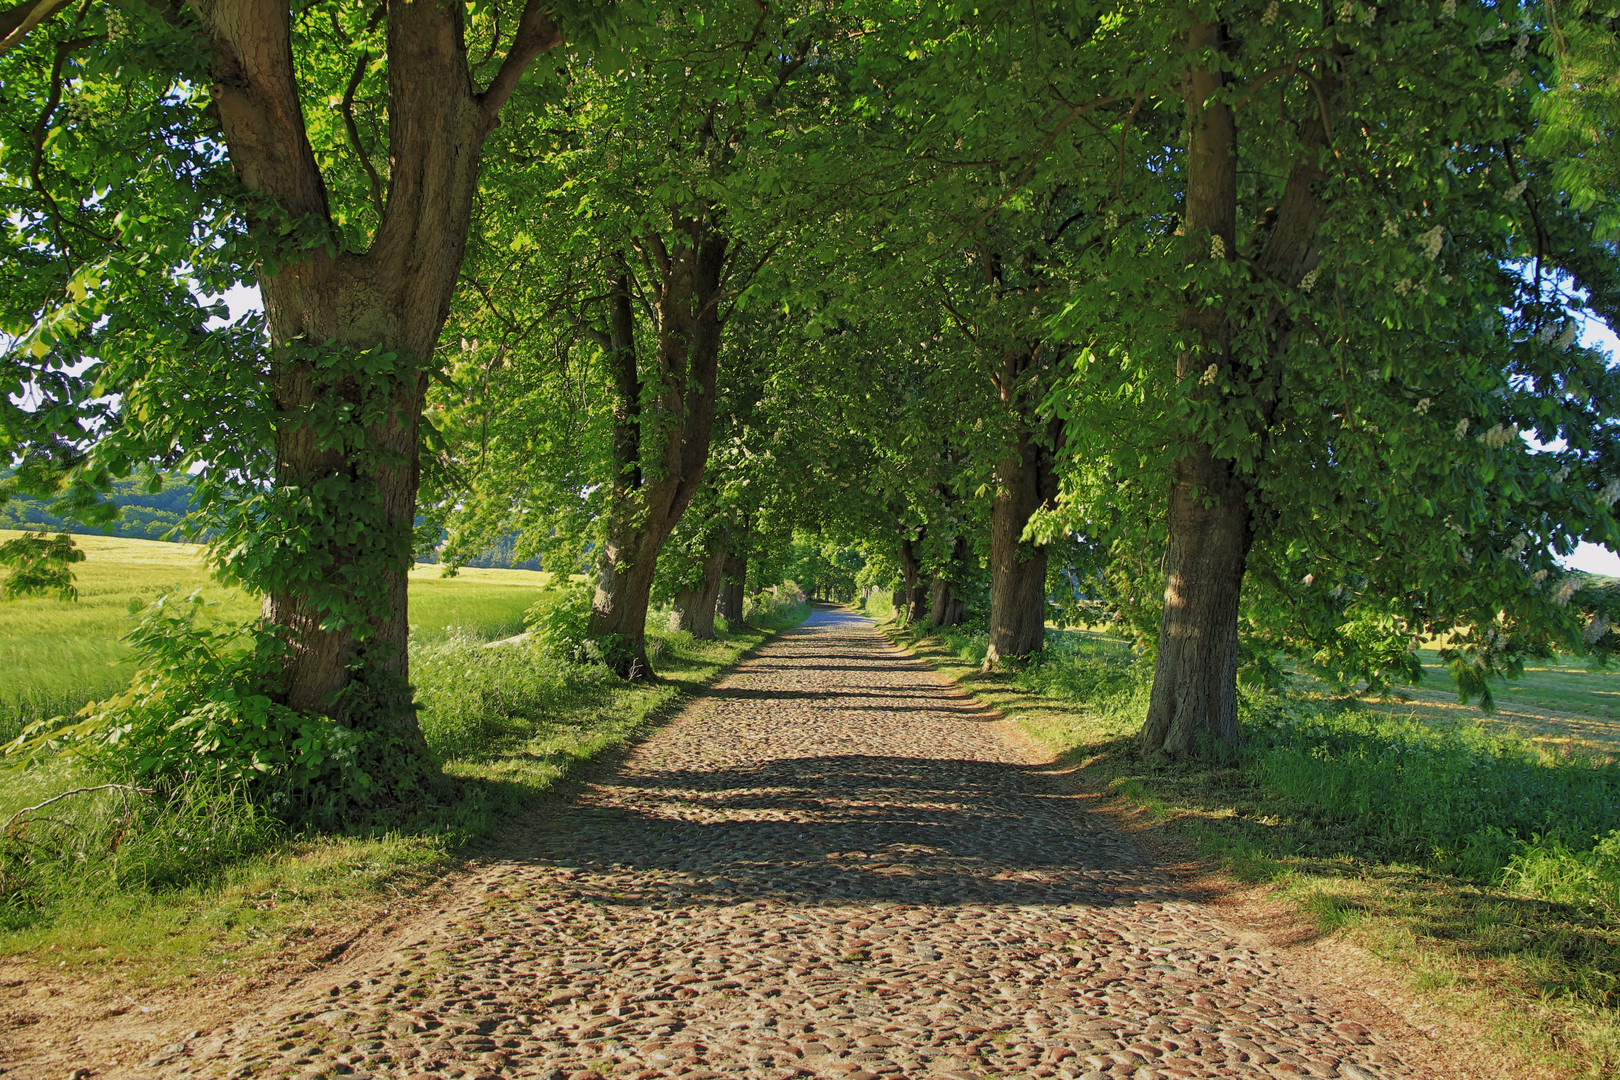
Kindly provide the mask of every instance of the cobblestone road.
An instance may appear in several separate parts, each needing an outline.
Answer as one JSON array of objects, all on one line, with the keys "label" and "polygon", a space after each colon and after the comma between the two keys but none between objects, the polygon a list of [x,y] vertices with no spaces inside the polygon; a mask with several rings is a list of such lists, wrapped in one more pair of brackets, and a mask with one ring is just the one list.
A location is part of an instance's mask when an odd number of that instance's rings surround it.
[{"label": "cobblestone road", "polygon": [[821,612],[805,627],[774,641],[575,802],[520,834],[478,871],[462,906],[418,925],[404,948],[344,970],[343,980],[229,1029],[169,1046],[141,1068],[148,1075],[617,1078],[686,1077],[992,1078],[1340,1077],[1357,1080],[1415,1075],[1376,1034],[1295,987],[1272,954],[1240,946],[1203,906],[1181,901],[1147,858],[996,722],[851,615]]}]

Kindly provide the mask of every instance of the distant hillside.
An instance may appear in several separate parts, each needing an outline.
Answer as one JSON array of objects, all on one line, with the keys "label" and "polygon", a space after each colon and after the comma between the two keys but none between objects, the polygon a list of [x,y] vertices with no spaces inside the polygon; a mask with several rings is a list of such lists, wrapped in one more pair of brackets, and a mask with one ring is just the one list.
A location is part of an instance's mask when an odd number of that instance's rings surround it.
[{"label": "distant hillside", "polygon": [[155,494],[147,493],[145,479],[130,479],[116,482],[108,500],[121,507],[118,518],[106,525],[93,525],[52,513],[49,502],[17,494],[0,503],[0,528],[11,529],[42,526],[81,534],[156,540],[165,539],[168,532],[179,525],[190,509],[195,490],[194,484],[184,475],[165,478],[163,489]]}]

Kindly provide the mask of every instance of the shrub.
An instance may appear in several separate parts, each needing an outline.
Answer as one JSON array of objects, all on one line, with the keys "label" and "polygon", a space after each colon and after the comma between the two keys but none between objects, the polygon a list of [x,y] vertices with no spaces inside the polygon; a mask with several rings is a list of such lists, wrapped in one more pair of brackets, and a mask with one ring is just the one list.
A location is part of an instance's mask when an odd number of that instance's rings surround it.
[{"label": "shrub", "polygon": [[545,655],[572,662],[580,662],[598,658],[587,632],[592,606],[592,589],[587,583],[568,581],[559,588],[547,590],[525,615],[525,622],[537,648]]},{"label": "shrub", "polygon": [[550,645],[534,637],[522,642],[488,644],[463,634],[414,649],[412,659],[422,728],[431,750],[444,760],[473,758],[493,753],[529,735],[537,725],[563,714],[587,690],[604,689],[617,681],[606,666],[577,664],[554,654]]},{"label": "shrub", "polygon": [[13,761],[31,762],[56,752],[78,757],[109,776],[154,787],[171,796],[191,781],[202,780],[221,790],[239,791],[283,818],[330,817],[367,801],[376,787],[362,755],[377,752],[376,737],[320,715],[304,713],[276,702],[271,693],[282,642],[250,625],[217,627],[198,624],[206,603],[195,593],[183,598],[163,596],[144,609],[129,636],[138,670],[128,689],[113,698],[85,706],[77,722],[63,726],[60,718],[34,722],[6,750]]}]

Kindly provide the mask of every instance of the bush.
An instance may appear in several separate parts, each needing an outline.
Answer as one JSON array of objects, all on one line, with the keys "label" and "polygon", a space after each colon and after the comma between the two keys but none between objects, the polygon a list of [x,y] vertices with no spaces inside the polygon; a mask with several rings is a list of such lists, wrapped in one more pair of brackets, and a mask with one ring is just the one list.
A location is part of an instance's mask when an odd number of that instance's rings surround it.
[{"label": "bush", "polygon": [[744,606],[744,621],[753,626],[767,630],[780,630],[801,622],[808,615],[808,607],[797,587],[785,586],[776,592],[762,591],[746,598]]},{"label": "bush", "polygon": [[567,581],[558,588],[547,590],[525,615],[525,622],[536,647],[543,654],[561,660],[577,663],[600,658],[587,632],[592,606],[593,589],[586,583]]},{"label": "bush", "polygon": [[368,800],[376,785],[362,755],[377,752],[376,737],[320,715],[304,713],[276,702],[270,694],[282,642],[250,625],[217,627],[198,624],[206,605],[197,592],[182,598],[163,596],[145,608],[128,637],[138,670],[129,687],[116,697],[84,707],[78,722],[62,726],[60,718],[34,722],[6,750],[13,761],[33,762],[48,754],[63,753],[78,757],[112,778],[155,787],[170,796],[199,779],[219,790],[237,791],[283,818],[328,817]]},{"label": "bush", "polygon": [[556,639],[545,640],[538,635],[521,642],[489,644],[463,634],[413,649],[412,660],[421,724],[430,749],[443,760],[485,757],[522,739],[539,725],[561,714],[588,689],[604,689],[617,681],[610,669],[600,665],[581,665],[555,654]]}]

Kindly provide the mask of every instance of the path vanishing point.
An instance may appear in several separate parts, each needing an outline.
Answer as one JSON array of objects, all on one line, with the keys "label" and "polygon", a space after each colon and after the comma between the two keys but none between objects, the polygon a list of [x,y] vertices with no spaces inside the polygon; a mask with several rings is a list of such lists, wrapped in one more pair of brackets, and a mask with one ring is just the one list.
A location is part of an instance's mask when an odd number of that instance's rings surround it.
[{"label": "path vanishing point", "polygon": [[819,610],[805,626],[774,639],[567,804],[520,825],[475,867],[444,911],[420,913],[387,948],[345,960],[264,1008],[97,1075],[266,1077],[639,1078],[1075,1078],[1310,1077],[1370,1080],[1438,1076],[1390,1037],[1264,944],[1251,944],[1213,908],[1195,901],[1015,731],[849,613]]}]

